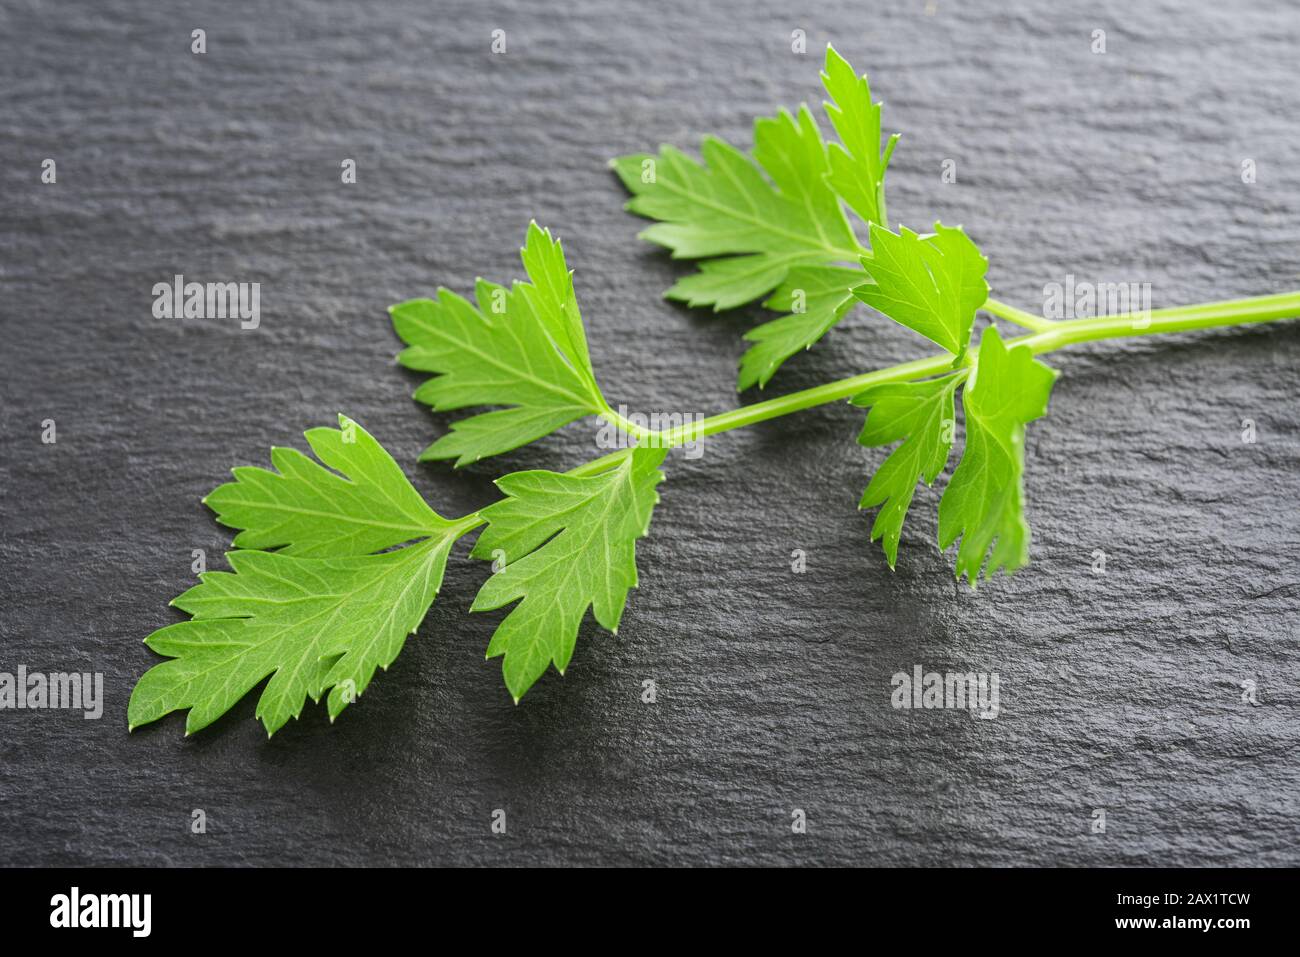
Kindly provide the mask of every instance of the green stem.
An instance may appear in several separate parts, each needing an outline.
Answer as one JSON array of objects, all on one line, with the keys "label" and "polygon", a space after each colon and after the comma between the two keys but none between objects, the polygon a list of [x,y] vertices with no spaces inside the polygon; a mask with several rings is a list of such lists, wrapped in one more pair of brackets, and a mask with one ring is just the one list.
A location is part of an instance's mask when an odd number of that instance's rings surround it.
[{"label": "green stem", "polygon": [[600,417],[613,424],[624,432],[639,439],[650,438],[658,434],[656,430],[647,429],[632,422],[607,407]]},{"label": "green stem", "polygon": [[913,380],[940,374],[953,368],[954,356],[944,354],[900,364],[728,411],[689,425],[669,430],[660,438],[664,444],[673,447],[691,439],[705,437],[858,395],[869,387],[884,383]]},{"label": "green stem", "polygon": [[577,477],[588,477],[601,473],[626,455],[626,450],[618,450],[584,463],[570,470],[566,474]]},{"label": "green stem", "polygon": [[984,303],[983,310],[1007,321],[1033,331],[1039,332],[1049,330],[1057,324],[1053,321],[1006,304],[991,298]]},{"label": "green stem", "polygon": [[1055,322],[1045,331],[1011,341],[1028,345],[1037,354],[1050,352],[1068,345],[1111,338],[1124,338],[1275,321],[1300,317],[1300,291],[1269,296],[1257,297],[1102,317]]},{"label": "green stem", "polygon": [[[1227,301],[1103,317],[1050,322],[1046,329],[1010,340],[1009,344],[1026,345],[1037,355],[1075,344],[1109,338],[1123,338],[1274,321],[1300,316],[1300,291],[1276,295]],[[920,379],[949,371],[953,366],[953,356],[945,353],[880,369],[721,413],[698,422],[666,431],[657,437],[662,444],[672,447],[694,439],[726,432],[857,395],[874,385]],[[594,466],[604,461],[600,459],[588,464]]]},{"label": "green stem", "polygon": [[[1092,318],[1055,321],[1045,320],[990,299],[983,307],[990,313],[1024,326],[1024,317],[1036,320],[1036,331],[1007,341],[1011,345],[1024,345],[1039,355],[1075,344],[1111,338],[1125,338],[1276,321],[1300,316],[1300,291],[1275,295]],[[880,369],[721,413],[695,423],[663,431],[644,429],[609,409],[601,416],[642,441],[649,439],[670,447],[858,395],[874,385],[917,380],[953,370],[954,356],[945,353]],[[613,451],[570,470],[567,474],[575,476],[596,476],[626,456],[626,449]],[[477,511],[457,521],[466,532],[487,521]],[[969,351],[963,364],[971,366],[975,359]]]}]

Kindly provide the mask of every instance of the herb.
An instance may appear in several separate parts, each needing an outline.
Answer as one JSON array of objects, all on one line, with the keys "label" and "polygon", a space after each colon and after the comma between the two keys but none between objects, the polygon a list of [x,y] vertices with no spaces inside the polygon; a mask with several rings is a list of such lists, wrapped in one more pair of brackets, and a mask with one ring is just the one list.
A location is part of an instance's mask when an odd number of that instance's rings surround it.
[{"label": "herb", "polygon": [[560,243],[533,222],[520,255],[531,282],[517,282],[509,289],[478,279],[476,287],[477,306],[443,288],[436,299],[409,300],[390,309],[396,332],[410,346],[398,355],[398,362],[410,369],[438,374],[418,389],[413,398],[443,412],[474,406],[508,406],[457,421],[449,432],[421,454],[420,460],[457,459],[457,466],[515,449],[582,417],[609,411],[593,374],[582,322]]},{"label": "herb", "polygon": [[[873,103],[866,77],[861,77],[829,46],[822,81],[830,100],[825,110],[842,141],[828,147],[809,108],[755,121],[753,159],[714,136],[704,139],[701,165],[671,146],[663,146],[657,158],[639,153],[614,160],[611,165],[634,196],[627,209],[661,222],[644,230],[641,237],[669,248],[675,258],[703,260],[699,271],[677,282],[666,297],[719,311],[745,304],[777,290],[764,305],[793,313],[752,330],[746,337],[756,343],[742,360],[739,388],[766,384],[781,362],[812,345],[845,314],[851,301],[849,290],[861,274],[834,268],[833,263],[855,263],[863,253],[841,205],[841,199],[866,222],[886,222],[884,176],[898,136],[880,148],[880,104]],[[791,304],[791,294],[811,286],[818,291],[816,304]]]},{"label": "herb", "polygon": [[[940,347],[937,354],[738,408],[688,425],[656,432],[614,413],[597,386],[570,273],[559,242],[533,223],[521,254],[528,280],[508,287],[478,280],[474,304],[446,290],[391,308],[404,366],[433,374],[414,398],[440,411],[497,407],[459,420],[420,457],[463,465],[517,448],[581,418],[596,415],[624,430],[634,444],[563,473],[533,469],[499,478],[502,499],[460,519],[445,519],[429,507],[378,443],[350,419],[305,434],[317,461],[293,449],[272,449],[274,471],[245,467],[205,499],[222,523],[237,529],[228,572],[213,571],[172,603],[193,617],[162,628],[146,641],[168,659],[142,676],[128,705],[131,728],[188,708],[187,733],[211,723],[269,675],[256,710],[270,735],[324,695],[332,719],[366,689],[377,668],[388,668],[438,593],[449,552],[459,538],[481,528],[470,555],[493,563],[471,611],[508,610],[488,645],[488,658],[501,657],[506,687],[516,701],[552,666],[565,671],[588,609],[603,628],[616,632],[637,573],[634,547],[648,530],[668,448],[839,400],[869,409],[858,441],[865,447],[892,447],[861,496],[861,508],[879,508],[870,532],[894,567],[917,483],[933,484],[946,467],[956,440],[958,395],[965,425],[962,452],[939,502],[939,545],[956,548],[955,570],[971,582],[1025,565],[1030,543],[1023,491],[1027,424],[1044,415],[1057,373],[1037,357],[1081,342],[1273,321],[1300,315],[1300,292],[1096,318],[1050,321],[989,298],[985,258],[962,229],[936,223],[932,233],[887,229],[883,179],[897,136],[881,144],[880,112],[866,82],[830,48],[822,80],[832,101],[825,109],[840,142],[826,143],[809,109],[757,121],[752,157],[714,137],[704,140],[701,163],[670,147],[613,161],[633,197],[629,209],[658,221],[642,235],[701,265],[669,290],[668,297],[720,310],[761,299],[788,314],[751,330],[740,373],[740,387],[766,384],[785,360],[816,342],[859,301]],[[1028,331],[1008,339],[991,323],[974,337],[977,312]],[[847,212],[866,222],[870,248],[858,244]]]},{"label": "herb", "polygon": [[860,509],[882,506],[871,532],[872,542],[880,537],[891,568],[895,566],[903,523],[919,478],[932,485],[948,461],[955,429],[954,395],[967,373],[961,372],[915,382],[895,382],[874,386],[853,399],[853,404],[871,408],[859,438],[860,444],[869,447],[901,443],[884,461],[871,480],[860,501]]},{"label": "herb", "polygon": [[935,224],[935,233],[924,238],[903,227],[897,235],[873,223],[870,230],[875,255],[862,258],[862,266],[872,281],[852,288],[853,296],[961,358],[967,348],[975,313],[988,299],[988,287],[984,279],[988,262],[962,231]]},{"label": "herb", "polygon": [[505,563],[484,583],[470,610],[493,610],[518,601],[496,630],[487,650],[488,658],[502,656],[505,682],[516,702],[552,663],[562,675],[572,656],[579,626],[589,607],[600,625],[616,634],[629,590],[638,584],[634,542],[647,534],[652,511],[659,499],[655,488],[664,476],[658,468],[667,450],[639,446],[617,454],[609,468],[588,477],[541,471],[520,472],[502,478],[495,483],[508,497],[480,513],[488,524],[473,548],[472,556]]},{"label": "herb", "polygon": [[1022,476],[1024,465],[1025,424],[1046,414],[1049,394],[1057,373],[1034,358],[1030,350],[1022,345],[1009,350],[995,328],[989,327],[984,330],[973,378],[963,391],[966,433],[964,454],[939,502],[939,544],[944,550],[962,536],[956,559],[957,575],[965,574],[973,584],[982,572],[991,576],[1000,569],[1014,570],[1028,561],[1029,530],[1023,516]]},{"label": "herb", "polygon": [[[432,511],[409,484],[392,458],[361,428],[340,415],[341,430],[313,429],[306,436],[315,454],[338,475],[293,449],[273,449],[272,460],[280,473],[254,468],[235,469],[236,481],[219,487],[206,499],[222,523],[243,529],[234,542],[243,548],[226,554],[233,572],[207,571],[197,585],[171,602],[193,618],[158,630],[145,641],[151,649],[171,659],[150,669],[135,686],[127,710],[131,729],[178,709],[189,708],[186,734],[207,726],[269,675],[255,713],[270,735],[300,713],[307,697],[317,702],[327,692],[331,720],[367,688],[376,668],[387,668],[422,621],[438,591],[451,544],[478,522],[449,522]],[[381,549],[419,539],[417,543],[386,552]],[[279,551],[256,550],[280,544]]]}]

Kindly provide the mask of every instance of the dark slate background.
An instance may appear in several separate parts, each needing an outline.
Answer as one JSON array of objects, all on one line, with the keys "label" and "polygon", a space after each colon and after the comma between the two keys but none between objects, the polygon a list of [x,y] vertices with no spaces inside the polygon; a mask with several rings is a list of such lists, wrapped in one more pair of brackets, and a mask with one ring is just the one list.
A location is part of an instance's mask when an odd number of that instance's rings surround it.
[{"label": "dark slate background", "polygon": [[[1293,864],[1300,861],[1297,620],[1300,607],[1300,327],[1290,325],[1081,347],[1052,359],[1063,372],[1047,419],[1030,429],[1027,487],[1034,562],[1020,575],[968,591],[932,543],[937,493],[922,490],[893,575],[854,506],[879,453],[855,445],[860,412],[836,405],[714,439],[700,461],[673,460],[620,635],[585,628],[569,676],[547,675],[517,708],[482,653],[499,615],[466,615],[484,569],[459,547],[422,633],[334,728],[314,706],[268,743],[248,698],[216,726],[187,741],[178,716],[128,735],[124,710],[133,681],[157,660],[140,640],[180,616],[166,602],[192,584],[191,548],[218,564],[229,537],[198,502],[226,473],[346,411],[380,438],[439,510],[456,515],[492,500],[491,479],[510,469],[572,466],[595,454],[591,423],[457,474],[414,458],[448,423],[409,401],[416,379],[396,368],[385,306],[443,285],[466,292],[477,275],[509,280],[530,216],[563,236],[607,396],[634,409],[713,413],[731,407],[740,336],[762,310],[711,317],[659,298],[683,269],[643,242],[606,159],[666,142],[692,148],[710,131],[748,147],[752,116],[819,97],[819,53],[828,39],[872,77],[890,129],[904,131],[890,174],[891,216],[909,224],[964,223],[988,255],[997,296],[1036,309],[1048,281],[1151,281],[1157,306],[1300,287],[1300,134],[1294,105],[1300,18],[1286,2],[1091,4],[907,3],[567,2],[553,12],[525,2],[30,3],[0,3],[0,307],[2,368],[0,669],[103,671],[108,702],[98,723],[69,712],[0,712],[0,862],[178,864]],[[771,389],[789,391],[921,354],[917,340],[862,311],[778,375]],[[996,720],[890,708],[890,674],[916,665],[1000,673],[1003,711]],[[151,287],[179,272],[192,280],[261,282],[263,325],[153,319]],[[43,158],[57,159],[57,185],[39,184]],[[207,55],[190,53],[191,29],[207,30]],[[357,160],[358,183],[340,184],[342,159]],[[206,810],[208,834],[190,834],[192,809]],[[791,53],[791,30],[807,31],[808,55]],[[492,30],[506,30],[507,54],[489,53]],[[39,442],[45,418],[57,420],[57,445]],[[496,808],[507,810],[508,835],[489,832]],[[658,683],[657,704],[640,703],[643,679]],[[1106,834],[1089,833],[1095,808],[1107,810]],[[808,833],[790,831],[793,808],[806,810]],[[1109,555],[1104,577],[1089,571],[1096,549]],[[1089,52],[1095,29],[1106,30],[1106,54]],[[793,550],[806,550],[807,573],[791,573]],[[1245,158],[1256,160],[1258,183],[1241,182]],[[959,182],[939,180],[950,157]]]}]

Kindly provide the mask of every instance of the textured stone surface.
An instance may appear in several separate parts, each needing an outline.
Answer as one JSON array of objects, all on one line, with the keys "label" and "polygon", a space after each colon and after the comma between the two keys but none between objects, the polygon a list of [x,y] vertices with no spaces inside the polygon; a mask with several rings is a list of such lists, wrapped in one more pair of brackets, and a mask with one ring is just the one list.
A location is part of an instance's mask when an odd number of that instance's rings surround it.
[{"label": "textured stone surface", "polygon": [[[0,4],[0,421],[0,669],[102,670],[108,705],[98,723],[68,712],[0,712],[0,863],[485,863],[1268,864],[1300,862],[1297,694],[1300,581],[1300,326],[1086,346],[1052,358],[1062,373],[1048,418],[1030,429],[1027,488],[1034,563],[973,593],[956,585],[932,538],[937,493],[922,491],[892,575],[854,505],[880,453],[855,446],[859,412],[830,406],[714,440],[700,461],[673,460],[619,637],[586,627],[568,677],[548,676],[515,708],[483,650],[498,616],[466,614],[483,570],[459,549],[423,632],[334,728],[317,707],[267,743],[248,698],[213,729],[186,740],[178,717],[128,736],[124,709],[133,681],[157,660],[139,641],[179,615],[165,603],[192,583],[191,548],[218,558],[229,537],[198,502],[226,473],[345,410],[378,436],[446,514],[489,502],[495,475],[524,466],[569,467],[592,455],[594,428],[582,427],[458,474],[414,459],[447,422],[412,404],[383,307],[442,284],[465,292],[477,275],[512,278],[529,216],[564,237],[605,392],[634,409],[712,412],[730,407],[741,334],[762,310],[712,317],[659,299],[682,269],[642,242],[605,159],[665,142],[693,148],[710,131],[747,146],[752,116],[818,96],[818,51],[828,38],[872,76],[890,128],[905,132],[890,173],[891,216],[906,223],[963,222],[988,254],[997,295],[1032,308],[1048,280],[1151,281],[1157,306],[1300,286],[1300,135],[1292,102],[1300,18],[1285,2],[1040,5],[836,2],[813,5],[575,0],[556,15],[526,3],[42,4]],[[792,361],[770,388],[789,391],[918,354],[917,341],[860,311],[813,351]],[[890,675],[915,665],[999,672],[1003,713],[995,720],[889,707]],[[151,285],[180,271],[190,279],[262,282],[262,328],[153,319]],[[57,159],[57,185],[38,183],[42,158]],[[209,834],[189,833],[191,809],[207,811]],[[792,29],[807,30],[809,55],[790,53]],[[207,55],[190,54],[191,29],[207,30]],[[508,811],[508,836],[488,830],[495,808]],[[1107,833],[1089,834],[1093,808],[1107,809]],[[345,157],[357,159],[358,183],[339,184]],[[808,834],[791,834],[791,809],[807,811]],[[506,56],[488,53],[494,28],[506,30]],[[1106,576],[1089,573],[1094,549],[1109,553]],[[1089,53],[1093,29],[1107,30],[1107,54]],[[57,420],[57,445],[38,441],[45,418]],[[645,678],[658,682],[658,704],[638,700]],[[945,158],[957,161],[958,183],[939,182]],[[1244,158],[1259,164],[1254,186],[1239,178]],[[806,550],[807,573],[790,572],[792,550]],[[1242,419],[1257,422],[1258,442],[1241,442]],[[1245,680],[1258,682],[1258,705],[1242,702]]]}]

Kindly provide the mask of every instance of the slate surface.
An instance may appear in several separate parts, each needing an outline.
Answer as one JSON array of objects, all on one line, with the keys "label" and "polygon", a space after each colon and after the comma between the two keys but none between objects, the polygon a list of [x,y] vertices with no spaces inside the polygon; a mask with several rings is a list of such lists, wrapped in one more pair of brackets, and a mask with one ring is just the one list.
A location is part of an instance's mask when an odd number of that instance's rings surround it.
[{"label": "slate surface", "polygon": [[[710,131],[748,147],[752,116],[819,97],[819,51],[828,39],[872,76],[889,128],[905,132],[890,173],[891,216],[908,224],[964,223],[992,260],[990,280],[1000,298],[1035,308],[1047,281],[1151,281],[1155,306],[1300,287],[1300,133],[1293,104],[1300,17],[1287,3],[1006,4],[653,2],[485,3],[45,4],[0,2],[0,420],[0,670],[99,670],[106,681],[102,721],[67,712],[0,711],[0,863],[238,864],[1276,864],[1300,862],[1297,613],[1300,600],[1300,325],[1083,347],[1053,357],[1062,373],[1048,418],[1030,429],[1027,492],[1034,539],[1031,568],[970,593],[932,544],[936,493],[922,491],[892,575],[854,506],[878,454],[854,445],[860,412],[832,406],[713,440],[699,461],[673,460],[620,635],[585,629],[568,677],[548,676],[515,708],[483,651],[498,616],[466,615],[483,570],[459,549],[422,633],[335,727],[314,707],[268,744],[247,698],[228,719],[190,740],[175,717],[128,736],[124,713],[132,682],[157,660],[139,641],[179,615],[165,603],[192,583],[191,549],[217,563],[229,537],[198,502],[236,464],[264,464],[267,450],[346,410],[382,440],[441,511],[457,514],[492,499],[491,479],[517,467],[570,467],[593,454],[591,425],[458,474],[414,460],[446,423],[408,400],[416,379],[395,368],[385,305],[445,285],[465,292],[476,276],[511,278],[530,216],[564,237],[605,392],[634,409],[711,413],[731,407],[739,337],[762,310],[712,317],[659,299],[682,269],[642,242],[606,159],[666,142],[692,149]],[[920,354],[907,334],[861,312],[775,379],[773,390],[793,390]],[[914,666],[998,672],[1002,713],[994,720],[890,707],[890,675]],[[175,275],[262,284],[262,325],[153,319],[151,287]],[[808,55],[790,52],[792,29],[807,31]],[[43,158],[57,160],[57,183],[39,183]],[[190,53],[192,29],[206,29],[207,54]],[[342,159],[357,160],[357,183],[340,183]],[[492,30],[506,30],[506,55],[490,54]],[[506,810],[507,835],[490,833],[493,810]],[[194,808],[207,812],[207,834],[190,833]],[[791,833],[794,808],[807,812],[807,834]],[[657,682],[657,704],[640,702],[643,680]],[[57,444],[41,444],[44,419],[56,420]],[[943,160],[956,160],[957,183],[941,183]],[[1242,160],[1257,162],[1258,182],[1242,183]]]}]

